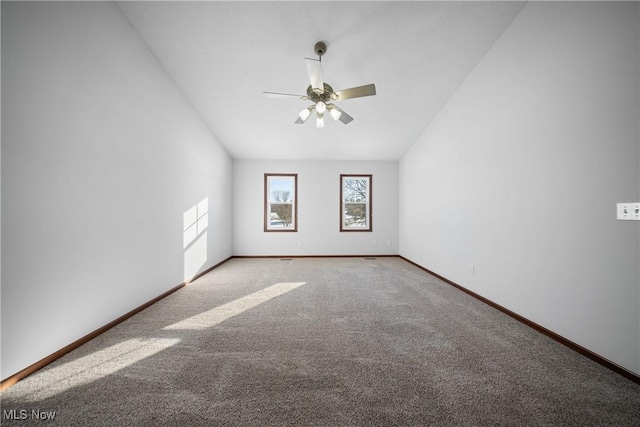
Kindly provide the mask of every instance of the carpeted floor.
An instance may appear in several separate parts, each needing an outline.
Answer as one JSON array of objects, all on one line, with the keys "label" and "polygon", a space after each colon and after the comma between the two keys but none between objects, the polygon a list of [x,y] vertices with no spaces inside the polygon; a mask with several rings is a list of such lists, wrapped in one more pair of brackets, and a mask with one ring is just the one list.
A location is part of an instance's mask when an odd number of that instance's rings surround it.
[{"label": "carpeted floor", "polygon": [[391,425],[422,426],[640,426],[640,386],[553,341],[396,257],[372,259],[354,258],[234,259],[10,388],[2,394],[2,425],[120,426],[133,425],[158,426],[279,426],[283,425],[322,426]]}]

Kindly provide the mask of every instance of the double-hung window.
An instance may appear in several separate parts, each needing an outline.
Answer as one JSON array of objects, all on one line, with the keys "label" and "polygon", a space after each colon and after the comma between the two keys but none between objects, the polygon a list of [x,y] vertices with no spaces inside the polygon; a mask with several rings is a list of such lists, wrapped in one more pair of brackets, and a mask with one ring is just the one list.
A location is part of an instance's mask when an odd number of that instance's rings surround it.
[{"label": "double-hung window", "polygon": [[267,174],[264,174],[264,231],[297,231],[297,174]]},{"label": "double-hung window", "polygon": [[347,175],[341,174],[340,178],[341,206],[340,231],[372,231],[371,197],[372,175]]}]

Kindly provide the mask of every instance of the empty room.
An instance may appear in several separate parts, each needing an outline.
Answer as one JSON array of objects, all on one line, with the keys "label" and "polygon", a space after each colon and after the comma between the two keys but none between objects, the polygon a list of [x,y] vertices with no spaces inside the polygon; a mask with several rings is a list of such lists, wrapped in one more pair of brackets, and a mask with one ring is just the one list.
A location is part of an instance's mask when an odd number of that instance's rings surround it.
[{"label": "empty room", "polygon": [[362,2],[138,1],[1,1],[1,425],[122,426],[245,425],[640,426],[640,2],[384,1]]}]

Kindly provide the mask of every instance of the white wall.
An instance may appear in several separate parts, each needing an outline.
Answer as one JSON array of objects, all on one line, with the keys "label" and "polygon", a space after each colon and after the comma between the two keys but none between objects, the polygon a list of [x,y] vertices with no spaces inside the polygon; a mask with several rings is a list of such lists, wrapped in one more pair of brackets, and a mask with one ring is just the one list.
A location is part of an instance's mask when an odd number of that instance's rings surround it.
[{"label": "white wall", "polygon": [[[398,254],[398,162],[309,161],[234,160],[234,218],[233,231],[235,255],[343,255]],[[298,173],[298,232],[263,232],[264,196],[264,173]],[[372,174],[372,232],[340,232],[340,174]]]},{"label": "white wall", "polygon": [[[640,374],[640,223],[615,221],[616,202],[640,200],[639,69],[640,40],[638,3],[532,3],[527,5],[438,116],[400,161],[400,254],[634,372]],[[470,274],[469,265],[475,265],[475,275]]]},{"label": "white wall", "polygon": [[[186,263],[188,277],[213,265],[231,255],[231,159],[208,130],[113,3],[97,2],[42,3],[2,2],[2,375],[4,379],[184,281]],[[200,230],[200,239],[183,248],[183,214],[205,198],[208,202],[208,228]]]}]

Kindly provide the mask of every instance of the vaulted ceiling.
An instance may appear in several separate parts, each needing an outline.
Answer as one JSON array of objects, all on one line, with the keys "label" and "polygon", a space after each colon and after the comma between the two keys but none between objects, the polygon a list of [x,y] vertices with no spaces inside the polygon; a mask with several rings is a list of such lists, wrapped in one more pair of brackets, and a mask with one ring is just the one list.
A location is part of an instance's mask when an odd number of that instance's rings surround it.
[{"label": "vaulted ceiling", "polygon": [[[117,2],[118,6],[201,117],[233,158],[357,160],[397,160],[426,128],[523,7],[523,2],[305,2],[179,2]],[[322,61],[324,80],[337,90],[372,83],[376,84],[377,96],[337,101],[337,105],[355,119],[347,125],[328,119],[325,128],[317,129],[312,120],[303,125],[294,124],[298,113],[311,103],[300,99],[274,99],[263,96],[264,91],[304,94],[309,83],[304,58],[316,58],[314,44],[323,40],[328,46]]]}]

